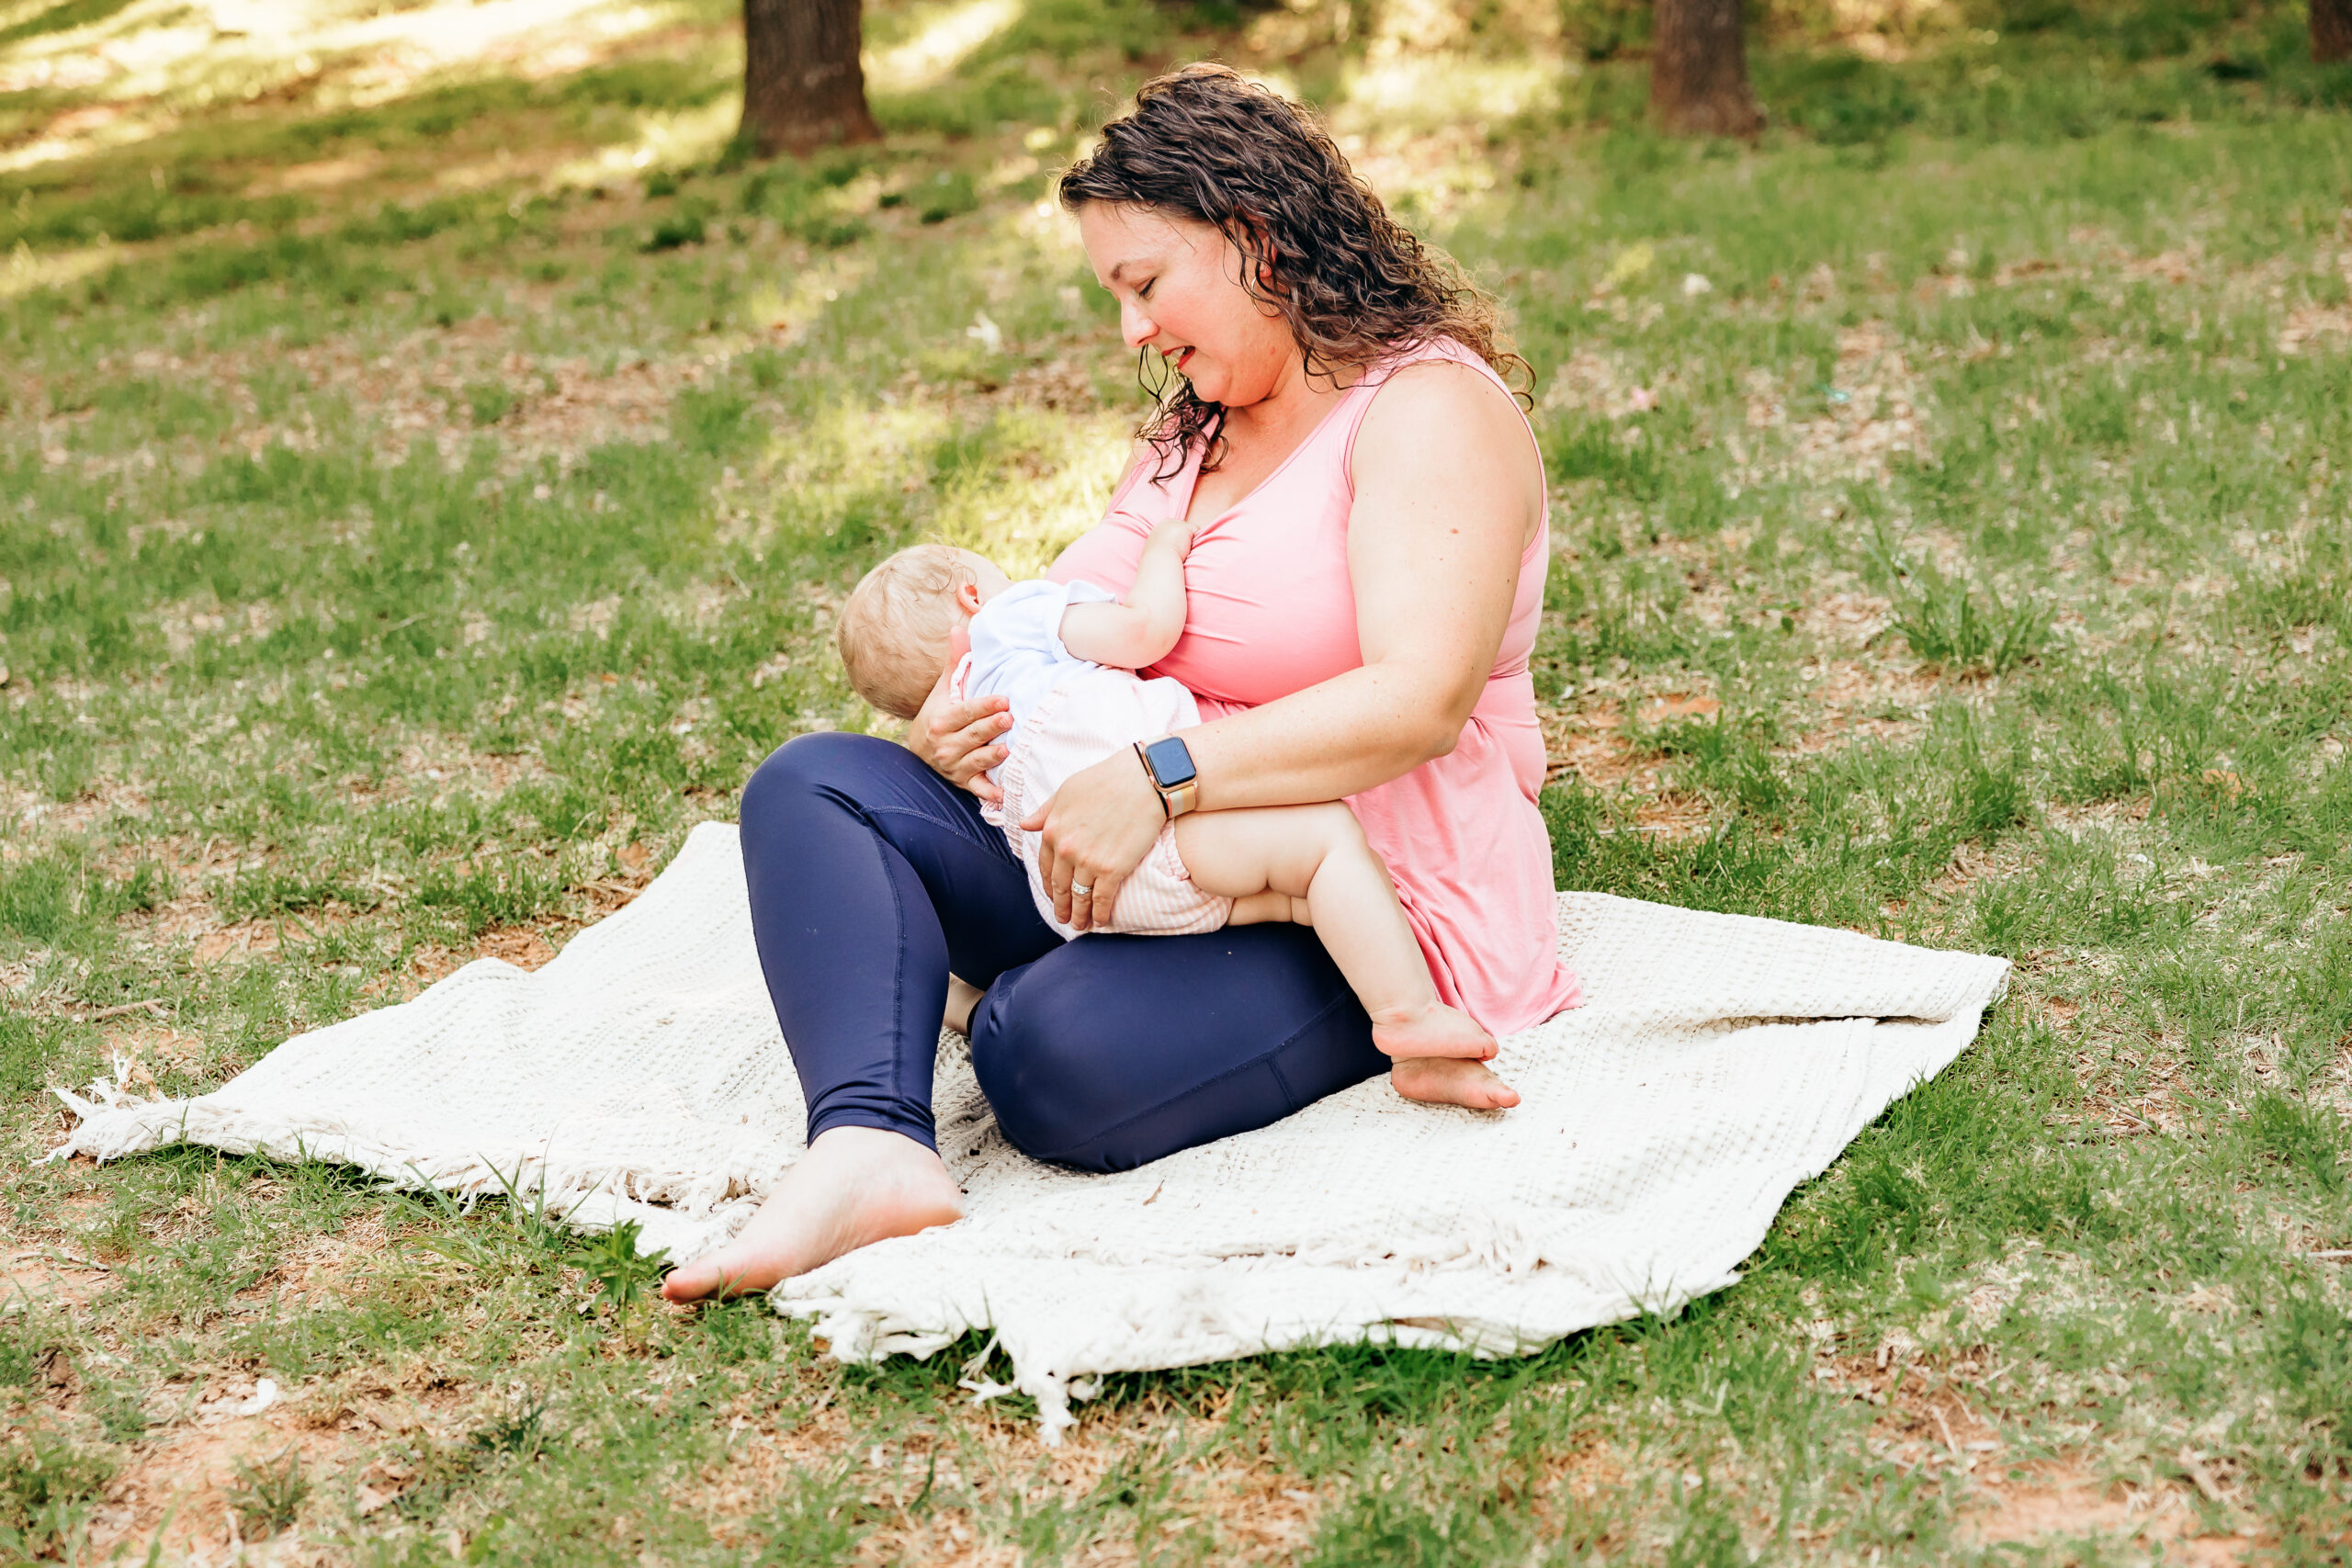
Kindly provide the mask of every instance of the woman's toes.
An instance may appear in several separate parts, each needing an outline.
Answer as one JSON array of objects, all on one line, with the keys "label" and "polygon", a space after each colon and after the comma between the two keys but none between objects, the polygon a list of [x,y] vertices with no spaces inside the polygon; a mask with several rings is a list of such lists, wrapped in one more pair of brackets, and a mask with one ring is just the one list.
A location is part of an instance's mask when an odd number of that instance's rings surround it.
[{"label": "woman's toes", "polygon": [[770,1288],[792,1270],[785,1258],[747,1256],[739,1245],[731,1245],[675,1268],[665,1277],[661,1287],[663,1297],[675,1303],[726,1297]]},{"label": "woman's toes", "polygon": [[728,1244],[679,1268],[663,1283],[663,1295],[674,1303],[765,1290],[863,1246],[953,1222],[961,1216],[961,1194],[934,1153],[894,1133],[854,1127],[825,1132]]},{"label": "woman's toes", "polygon": [[716,1293],[724,1283],[724,1274],[712,1258],[707,1256],[673,1269],[662,1281],[661,1294],[673,1303],[685,1303],[702,1300]]}]

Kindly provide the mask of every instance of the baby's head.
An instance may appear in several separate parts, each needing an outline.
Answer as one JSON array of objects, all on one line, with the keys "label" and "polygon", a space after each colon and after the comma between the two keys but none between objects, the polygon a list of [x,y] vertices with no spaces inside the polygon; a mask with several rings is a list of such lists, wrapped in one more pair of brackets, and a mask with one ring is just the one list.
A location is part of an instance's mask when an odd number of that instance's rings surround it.
[{"label": "baby's head", "polygon": [[874,707],[902,718],[913,717],[947,667],[952,633],[1010,582],[1004,571],[975,552],[939,545],[923,545],[899,551],[871,570],[856,586],[842,614],[838,630],[839,649],[856,692]]}]

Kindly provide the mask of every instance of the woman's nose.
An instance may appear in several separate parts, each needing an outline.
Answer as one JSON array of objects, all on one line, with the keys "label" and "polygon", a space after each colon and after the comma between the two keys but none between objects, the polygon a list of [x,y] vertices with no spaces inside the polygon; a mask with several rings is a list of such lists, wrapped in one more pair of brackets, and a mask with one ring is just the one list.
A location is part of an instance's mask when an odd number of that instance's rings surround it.
[{"label": "woman's nose", "polygon": [[1138,349],[1158,334],[1158,324],[1133,302],[1125,302],[1122,304],[1121,316],[1123,336],[1127,347]]}]

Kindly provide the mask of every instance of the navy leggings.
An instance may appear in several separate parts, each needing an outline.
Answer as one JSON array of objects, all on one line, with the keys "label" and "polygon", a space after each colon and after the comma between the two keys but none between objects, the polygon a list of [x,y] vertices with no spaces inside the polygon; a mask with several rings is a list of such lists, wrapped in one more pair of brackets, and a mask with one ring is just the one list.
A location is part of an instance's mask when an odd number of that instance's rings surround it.
[{"label": "navy leggings", "polygon": [[1309,928],[1270,923],[1190,936],[1088,935],[1066,943],[1037,914],[1021,861],[969,794],[948,784],[902,746],[872,737],[826,732],[788,741],[757,770],[741,798],[741,839],[759,958],[808,1101],[809,1137],[840,1125],[891,1129],[934,1148],[932,1073],[950,971],[984,990],[970,1026],[975,1073],[1008,1139],[1029,1156],[1084,1169],[1116,1170],[1272,1122],[1388,1067],[1371,1040],[1369,1020]]}]

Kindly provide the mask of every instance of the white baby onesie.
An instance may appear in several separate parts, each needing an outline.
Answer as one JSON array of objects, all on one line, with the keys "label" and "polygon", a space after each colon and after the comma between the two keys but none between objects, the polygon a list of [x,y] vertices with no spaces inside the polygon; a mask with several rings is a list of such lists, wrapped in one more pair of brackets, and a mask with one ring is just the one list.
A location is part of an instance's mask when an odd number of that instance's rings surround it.
[{"label": "white baby onesie", "polygon": [[[1011,705],[1007,759],[989,773],[1005,797],[1001,807],[983,807],[988,819],[1003,829],[1027,869],[1034,899],[1045,919],[1067,938],[1075,932],[1057,920],[1038,868],[1038,833],[1023,831],[1018,825],[1050,799],[1066,778],[1118,750],[1200,723],[1196,702],[1182,682],[1098,664],[1072,655],[1059,637],[1061,618],[1072,604],[1115,603],[1117,596],[1083,579],[1061,584],[1041,580],[1016,583],[986,604],[969,624],[971,649],[951,678],[951,694],[966,701],[1003,694]],[[1133,934],[1182,934],[1219,930],[1230,917],[1232,900],[1204,894],[1192,883],[1176,851],[1170,823],[1117,893],[1111,931]]]}]

